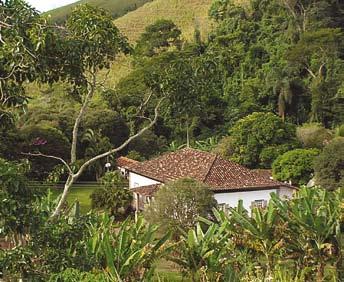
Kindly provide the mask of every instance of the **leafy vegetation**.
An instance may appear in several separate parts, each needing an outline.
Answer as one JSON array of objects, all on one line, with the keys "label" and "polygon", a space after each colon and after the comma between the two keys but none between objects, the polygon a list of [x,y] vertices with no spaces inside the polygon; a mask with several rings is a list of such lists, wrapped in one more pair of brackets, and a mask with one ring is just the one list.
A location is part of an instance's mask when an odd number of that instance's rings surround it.
[{"label": "leafy vegetation", "polygon": [[[343,125],[344,121],[343,100],[344,51],[343,18],[344,5],[341,1],[263,0],[238,1],[222,0],[211,0],[158,0],[148,3],[114,22],[112,17],[104,11],[88,5],[79,7],[69,17],[64,28],[53,25],[22,1],[0,1],[0,155],[0,242],[5,241],[7,249],[0,249],[0,271],[14,279],[31,279],[37,281],[148,281],[161,279],[154,273],[159,259],[169,259],[179,266],[184,276],[192,281],[338,281],[344,280],[343,249],[344,212],[343,201]],[[186,144],[203,150],[219,152],[223,156],[252,168],[273,168],[276,178],[299,185],[306,183],[315,171],[315,182],[323,187],[301,188],[289,202],[274,195],[266,208],[244,209],[242,204],[225,211],[211,210],[217,205],[209,188],[191,179],[178,180],[161,188],[144,215],[151,224],[138,217],[115,223],[114,217],[130,205],[131,195],[119,187],[125,182],[112,172],[103,177],[104,187],[93,194],[93,207],[99,210],[82,216],[78,202],[69,207],[66,201],[70,189],[78,179],[100,179],[105,172],[104,162],[112,162],[115,154],[129,155],[141,160],[182,147]],[[66,180],[62,196],[57,198],[28,183],[33,179],[57,181]],[[125,61],[130,64],[130,72],[118,66]],[[30,158],[32,171],[26,160]],[[216,23],[209,29],[211,20]]]},{"label": "leafy vegetation", "polygon": [[125,218],[131,210],[131,206],[133,199],[133,194],[129,190],[129,185],[127,181],[117,172],[108,172],[100,179],[102,187],[94,191],[90,196],[93,209],[99,209],[107,211],[108,213],[116,218]]},{"label": "leafy vegetation", "polygon": [[277,158],[274,162],[272,167],[273,169],[273,175],[275,179],[282,181],[290,181],[294,185],[300,186],[305,185],[309,182],[314,174],[313,166],[314,164],[315,158],[319,155],[319,151],[316,149],[294,149],[296,150],[289,151],[282,155]]},{"label": "leafy vegetation", "polygon": [[187,230],[195,226],[199,216],[208,217],[211,215],[211,211],[216,205],[216,201],[213,197],[212,193],[208,187],[203,184],[191,179],[180,179],[170,183],[160,188],[157,192],[151,205],[146,208],[144,212],[144,217],[151,223],[159,224],[164,232],[170,231],[174,232],[174,236],[178,237],[180,230]]}]

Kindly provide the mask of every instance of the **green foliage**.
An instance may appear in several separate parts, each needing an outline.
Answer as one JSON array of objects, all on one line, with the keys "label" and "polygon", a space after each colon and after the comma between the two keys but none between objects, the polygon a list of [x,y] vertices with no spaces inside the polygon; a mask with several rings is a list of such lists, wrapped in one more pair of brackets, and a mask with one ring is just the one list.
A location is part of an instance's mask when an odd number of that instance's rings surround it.
[{"label": "green foliage", "polygon": [[180,232],[180,229],[186,230],[195,226],[199,216],[209,217],[211,213],[211,209],[216,206],[216,201],[214,198],[212,193],[208,187],[194,180],[185,178],[171,182],[159,188],[159,189],[155,195],[154,200],[144,211],[144,215],[147,220],[152,223],[159,224],[162,231],[166,231],[170,230],[174,232],[174,236],[178,236]]},{"label": "green foliage", "polygon": [[[240,201],[237,208],[231,208],[229,212],[215,210],[216,224],[204,219],[201,220],[210,226],[205,231],[197,230],[189,232],[187,247],[183,246],[187,243],[183,241],[179,248],[183,262],[189,261],[195,263],[200,262],[200,253],[207,251],[209,241],[215,243],[221,231],[224,237],[221,244],[226,251],[221,257],[213,261],[217,253],[217,244],[213,245],[207,257],[202,260],[204,269],[211,270],[214,262],[218,263],[233,264],[234,275],[238,276],[241,281],[339,281],[342,274],[343,255],[341,250],[343,246],[343,233],[340,215],[343,211],[341,206],[342,196],[339,191],[331,192],[321,188],[303,188],[295,193],[294,197],[290,200],[281,199],[275,194],[271,194],[272,199],[265,209],[253,208],[250,216]],[[193,272],[193,264],[184,263],[185,268],[191,273]],[[213,232],[214,240],[205,241],[206,234]]]},{"label": "green foliage", "polygon": [[[81,141],[84,143],[86,148],[85,153],[85,158],[91,158],[98,155],[108,151],[112,148],[112,144],[111,144],[109,139],[101,134],[100,130],[97,132],[95,132],[91,129],[87,129]],[[89,168],[89,170],[94,170],[96,177],[97,181],[104,172],[106,162],[105,158],[100,160],[92,164]]]},{"label": "green foliage", "polygon": [[322,153],[316,158],[315,163],[314,169],[315,171],[316,183],[327,189],[335,189],[339,188],[344,187],[344,137],[338,137],[334,139],[324,148]]},{"label": "green foliage", "polygon": [[278,156],[295,147],[297,143],[295,139],[295,126],[289,123],[285,123],[278,117],[271,113],[253,113],[237,122],[230,131],[231,140],[233,149],[232,159],[244,165],[251,167],[270,167],[272,163]]},{"label": "green foliage", "polygon": [[216,147],[212,149],[212,152],[217,154],[221,156],[222,158],[226,159],[230,159],[231,155],[232,157],[233,151],[232,139],[230,136],[226,136],[221,138]]},{"label": "green foliage", "polygon": [[297,128],[296,133],[297,137],[299,141],[303,146],[305,148],[315,148],[322,149],[333,137],[333,135],[331,131],[325,128],[320,124],[316,123],[307,123]]},{"label": "green foliage", "polygon": [[27,163],[16,164],[2,159],[0,159],[0,200],[1,204],[0,209],[0,238],[7,236],[17,245],[23,243],[25,235],[31,232],[40,221],[38,217],[39,212],[35,207],[36,202],[44,195],[44,191],[38,188],[28,186],[28,180],[25,175],[29,171]]},{"label": "green foliage", "polygon": [[145,159],[146,158],[142,157],[140,153],[134,150],[130,151],[129,151],[126,157],[130,159],[132,159],[138,161],[144,161]]},{"label": "green foliage", "polygon": [[[20,146],[22,152],[27,153],[40,153],[68,159],[69,155],[70,147],[70,142],[61,131],[55,128],[47,126],[30,126],[24,128],[19,131],[19,133],[23,142]],[[35,178],[41,180],[46,179],[48,175],[59,162],[57,160],[40,157],[29,157],[32,164],[30,175]]]},{"label": "green foliage", "polygon": [[100,179],[102,187],[97,189],[91,194],[90,199],[91,197],[92,208],[97,209],[106,210],[117,219],[120,219],[127,216],[131,209],[131,205],[133,200],[132,192],[128,190],[128,181],[123,178],[118,171],[114,172],[108,172]]},{"label": "green foliage", "polygon": [[151,57],[173,46],[179,48],[181,44],[180,36],[181,32],[177,26],[170,20],[158,20],[153,24],[146,27],[145,31],[137,42],[135,49],[135,55],[139,57]]},{"label": "green foliage", "polygon": [[45,66],[47,60],[46,56],[50,53],[51,41],[54,37],[50,28],[48,28],[45,19],[40,17],[37,12],[24,1],[1,1],[0,6],[0,17],[2,21],[0,53],[0,87],[1,91],[0,102],[0,111],[1,127],[9,124],[14,121],[14,115],[25,109],[28,102],[28,98],[25,93],[24,86],[24,82],[29,81],[31,82],[35,80],[46,81],[52,78],[50,71],[54,66],[52,65],[43,70],[42,67]]},{"label": "green foliage", "polygon": [[157,226],[147,225],[140,216],[136,222],[132,222],[128,219],[120,225],[116,232],[113,231],[113,222],[108,216],[104,214],[101,221],[97,225],[93,225],[90,230],[91,234],[91,238],[88,245],[91,252],[99,259],[105,259],[105,268],[115,281],[151,281],[154,270],[154,263],[160,258],[170,252],[171,248],[167,243],[169,237],[168,233],[159,239],[157,236]]},{"label": "green foliage", "polygon": [[181,239],[176,247],[176,255],[169,257],[170,260],[178,264],[182,269],[185,276],[191,277],[192,281],[239,281],[230,263],[227,247],[229,237],[225,228],[221,228],[215,224],[211,224],[205,232],[203,232],[200,224],[198,223],[195,228],[183,233]]},{"label": "green foliage", "polygon": [[272,167],[273,173],[274,178],[280,181],[290,181],[294,185],[306,185],[313,176],[314,168],[314,159],[318,156],[320,152],[316,149],[294,149],[296,150],[289,151],[278,157],[274,162]]}]

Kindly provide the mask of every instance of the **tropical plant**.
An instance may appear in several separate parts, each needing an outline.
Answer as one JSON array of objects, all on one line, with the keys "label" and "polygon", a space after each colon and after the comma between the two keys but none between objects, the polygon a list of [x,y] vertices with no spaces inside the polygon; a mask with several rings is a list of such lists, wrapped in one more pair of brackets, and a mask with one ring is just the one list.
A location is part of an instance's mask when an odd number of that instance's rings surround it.
[{"label": "tropical plant", "polygon": [[[84,134],[84,135],[81,141],[85,143],[86,150],[85,151],[85,157],[92,157],[102,153],[103,152],[110,150],[112,146],[109,139],[101,134],[101,132],[97,131],[93,131],[92,129],[88,129]],[[102,159],[95,162],[89,167],[90,170],[94,170],[95,174],[96,180],[100,180],[99,179],[104,172],[106,160]]]},{"label": "tropical plant", "polygon": [[[334,193],[321,188],[303,188],[299,190],[291,201],[284,201],[275,195],[272,195],[272,201],[276,207],[283,223],[285,227],[283,231],[283,237],[286,254],[291,256],[297,260],[297,266],[300,271],[308,267],[315,271],[315,277],[316,281],[324,281],[325,275],[325,268],[327,264],[337,265],[339,260],[342,264],[343,257],[341,255],[342,241],[337,240],[343,235],[337,234],[342,232],[339,219],[341,209],[340,205],[341,201],[338,192]],[[308,275],[313,275],[313,271]]]},{"label": "tropical plant", "polygon": [[139,217],[135,223],[128,219],[119,225],[117,230],[114,230],[114,224],[112,219],[108,215],[103,214],[101,222],[91,226],[90,230],[91,238],[88,245],[90,252],[94,254],[98,259],[104,260],[104,269],[117,281],[150,281],[154,273],[154,266],[156,261],[170,252],[172,246],[168,245],[167,241],[170,235],[169,233],[160,238],[157,237],[157,226],[147,225],[143,218]]},{"label": "tropical plant", "polygon": [[234,270],[233,270],[230,259],[230,255],[227,247],[229,238],[227,229],[214,223],[212,223],[204,232],[199,222],[195,228],[190,230],[187,232],[182,231],[182,236],[175,249],[176,254],[169,257],[170,260],[178,264],[182,269],[185,275],[190,277],[192,281],[239,281]]}]

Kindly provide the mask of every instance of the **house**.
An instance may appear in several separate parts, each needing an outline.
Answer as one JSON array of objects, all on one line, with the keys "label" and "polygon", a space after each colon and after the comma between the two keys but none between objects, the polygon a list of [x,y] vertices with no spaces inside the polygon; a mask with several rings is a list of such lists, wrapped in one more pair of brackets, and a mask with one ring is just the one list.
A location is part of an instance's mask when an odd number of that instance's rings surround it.
[{"label": "house", "polygon": [[149,203],[154,198],[154,194],[159,188],[159,186],[171,181],[186,177],[195,179],[209,186],[214,193],[214,197],[217,201],[219,205],[226,207],[233,207],[237,206],[239,200],[243,200],[244,207],[249,210],[254,206],[265,207],[270,198],[270,193],[274,192],[281,197],[291,197],[296,188],[288,184],[279,182],[272,179],[267,172],[251,170],[234,162],[223,159],[218,155],[189,148],[187,148],[174,152],[164,154],[156,158],[142,162],[132,162],[124,168],[127,171],[129,179],[129,187],[135,195],[136,209],[142,210],[145,204]]},{"label": "house", "polygon": [[133,165],[137,163],[138,163],[138,161],[130,159],[126,157],[120,156],[122,157],[117,158],[116,162],[116,166],[117,168],[120,172],[123,177],[128,178],[129,176],[129,168]]}]

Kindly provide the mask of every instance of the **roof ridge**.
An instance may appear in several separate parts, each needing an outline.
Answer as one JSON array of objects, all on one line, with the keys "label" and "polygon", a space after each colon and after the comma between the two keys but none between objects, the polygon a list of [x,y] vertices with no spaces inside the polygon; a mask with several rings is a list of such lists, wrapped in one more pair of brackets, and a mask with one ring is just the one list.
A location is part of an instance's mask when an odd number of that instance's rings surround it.
[{"label": "roof ridge", "polygon": [[209,167],[209,168],[206,174],[205,175],[205,176],[202,181],[203,182],[205,182],[211,170],[214,165],[215,162],[219,156],[216,154],[214,154],[214,159]]}]

